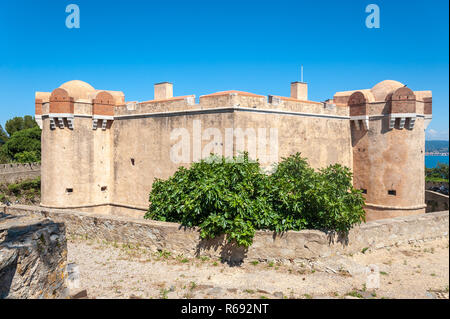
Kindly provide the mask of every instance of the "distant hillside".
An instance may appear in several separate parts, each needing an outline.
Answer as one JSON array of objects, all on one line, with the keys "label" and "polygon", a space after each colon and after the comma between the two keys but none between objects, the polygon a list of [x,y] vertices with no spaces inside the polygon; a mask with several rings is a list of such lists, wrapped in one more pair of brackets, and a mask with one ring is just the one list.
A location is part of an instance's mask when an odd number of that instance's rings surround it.
[{"label": "distant hillside", "polygon": [[425,141],[425,151],[427,152],[431,152],[448,153],[449,151],[449,141],[435,140],[428,140],[430,141]]}]

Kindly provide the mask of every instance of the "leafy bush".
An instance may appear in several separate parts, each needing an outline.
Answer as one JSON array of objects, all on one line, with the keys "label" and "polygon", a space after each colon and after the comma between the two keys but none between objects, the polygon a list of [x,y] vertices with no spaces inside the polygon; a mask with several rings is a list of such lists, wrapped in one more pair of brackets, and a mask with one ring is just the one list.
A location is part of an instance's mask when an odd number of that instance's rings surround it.
[{"label": "leafy bush", "polygon": [[3,150],[7,156],[16,161],[21,162],[35,162],[40,161],[41,157],[41,129],[37,126],[21,130],[14,133],[3,146]]},{"label": "leafy bush", "polygon": [[180,223],[188,227],[199,226],[201,238],[212,238],[225,233],[229,241],[234,241],[243,246],[250,247],[256,230],[264,229],[279,232],[291,230],[314,229],[331,230],[346,232],[354,225],[364,220],[363,199],[361,192],[352,188],[350,169],[337,164],[315,172],[299,154],[292,155],[279,163],[272,175],[267,175],[263,173],[258,162],[249,160],[247,153],[231,159],[213,156],[192,164],[189,169],[182,167],[168,180],[155,179],[149,198],[151,205],[144,218]]},{"label": "leafy bush", "polygon": [[429,181],[447,181],[448,183],[449,177],[449,165],[444,163],[438,163],[436,167],[432,168],[425,168],[425,172],[426,180]]},{"label": "leafy bush", "polygon": [[23,116],[25,117],[15,117],[5,122],[5,128],[8,133],[10,137],[11,136],[15,133],[22,130],[32,128],[36,126],[37,126],[37,124],[32,116],[28,115]]},{"label": "leafy bush", "polygon": [[12,183],[6,186],[8,190],[11,195],[18,195],[22,193],[35,193],[40,194],[40,181],[41,181],[40,177],[36,177],[38,178],[25,180],[18,183]]},{"label": "leafy bush", "polygon": [[39,201],[40,195],[40,177],[36,177],[38,178],[25,180],[15,183],[9,183],[11,184],[4,183],[0,184],[0,202],[5,203],[12,202],[21,198],[20,202],[24,204],[32,204]]}]

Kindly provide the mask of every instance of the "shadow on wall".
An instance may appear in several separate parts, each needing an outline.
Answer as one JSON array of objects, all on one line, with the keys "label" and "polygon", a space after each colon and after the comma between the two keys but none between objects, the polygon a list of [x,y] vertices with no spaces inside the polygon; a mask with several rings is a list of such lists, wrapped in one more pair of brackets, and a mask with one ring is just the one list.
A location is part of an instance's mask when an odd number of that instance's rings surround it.
[{"label": "shadow on wall", "polygon": [[425,201],[427,206],[426,209],[426,213],[430,213],[434,212],[445,211],[449,210],[449,196],[447,195],[441,194],[441,193],[428,190],[426,190],[425,193]]},{"label": "shadow on wall", "polygon": [[327,237],[328,243],[329,245],[333,245],[337,244],[337,243],[342,245],[342,247],[345,247],[349,245],[349,240],[348,233],[347,233],[331,231],[327,233]]},{"label": "shadow on wall", "polygon": [[226,263],[231,266],[238,266],[242,264],[244,260],[247,256],[248,249],[242,246],[237,245],[237,243],[233,242],[229,242],[223,234],[213,239],[203,239],[197,244],[196,249],[195,256],[200,257],[203,251],[213,251],[215,252],[220,251],[220,258],[222,262]]}]

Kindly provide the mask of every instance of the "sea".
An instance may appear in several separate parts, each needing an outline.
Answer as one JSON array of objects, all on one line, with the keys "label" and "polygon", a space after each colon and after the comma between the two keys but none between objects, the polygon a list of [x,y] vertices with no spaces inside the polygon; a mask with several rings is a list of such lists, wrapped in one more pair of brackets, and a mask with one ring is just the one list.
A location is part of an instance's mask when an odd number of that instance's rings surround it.
[{"label": "sea", "polygon": [[428,168],[432,168],[436,167],[438,163],[450,164],[449,163],[449,156],[425,156],[425,167]]}]

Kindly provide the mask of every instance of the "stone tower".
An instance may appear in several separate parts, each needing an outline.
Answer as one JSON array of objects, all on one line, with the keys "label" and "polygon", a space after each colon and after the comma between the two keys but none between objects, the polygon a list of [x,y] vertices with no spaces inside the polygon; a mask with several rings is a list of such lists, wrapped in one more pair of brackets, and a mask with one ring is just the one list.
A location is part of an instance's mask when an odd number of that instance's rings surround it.
[{"label": "stone tower", "polygon": [[41,204],[46,207],[63,208],[76,208],[108,203],[111,192],[110,173],[112,162],[112,136],[110,129],[114,114],[114,105],[125,102],[122,92],[96,90],[90,85],[84,82],[76,80],[65,83],[48,94],[37,92],[36,97],[36,116],[42,128],[42,169],[43,173],[41,179]]},{"label": "stone tower", "polygon": [[353,155],[354,187],[362,190],[366,199],[366,216],[368,220],[416,214],[425,212],[424,168],[425,136],[425,129],[431,119],[431,91],[414,92],[398,81],[387,80],[379,83],[370,89],[345,92],[340,92],[335,95],[335,103],[346,103],[349,108],[351,136]]}]

